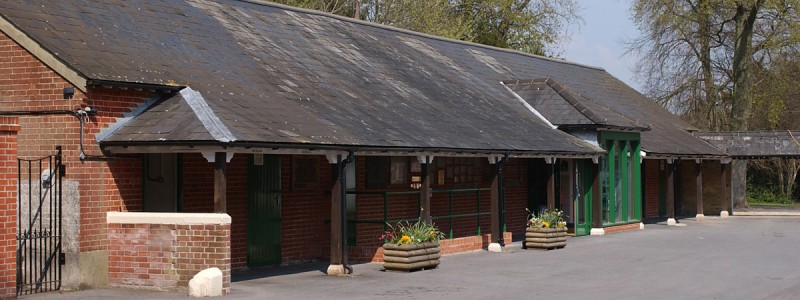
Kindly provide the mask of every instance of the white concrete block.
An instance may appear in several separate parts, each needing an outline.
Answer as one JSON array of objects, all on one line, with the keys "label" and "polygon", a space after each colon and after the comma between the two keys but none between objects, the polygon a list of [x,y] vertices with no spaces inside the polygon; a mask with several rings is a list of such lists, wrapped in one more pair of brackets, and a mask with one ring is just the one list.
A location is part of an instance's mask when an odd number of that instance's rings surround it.
[{"label": "white concrete block", "polygon": [[644,223],[640,222],[640,224],[639,229],[641,230],[645,229],[645,227]]},{"label": "white concrete block", "polygon": [[488,251],[491,252],[502,252],[502,246],[498,243],[491,243],[488,247]]},{"label": "white concrete block", "polygon": [[704,219],[704,214],[697,214],[696,217],[696,221],[704,221],[705,217]]},{"label": "white concrete block", "polygon": [[346,271],[343,264],[330,264],[327,270],[327,275],[334,276],[346,275]]},{"label": "white concrete block", "polygon": [[601,236],[605,234],[605,230],[602,228],[592,228],[590,231],[590,235],[593,236]]},{"label": "white concrete block", "polygon": [[729,217],[729,215],[728,211],[721,211],[720,214],[720,218],[724,219]]},{"label": "white concrete block", "polygon": [[216,268],[210,268],[198,272],[189,282],[189,297],[211,297],[222,296],[223,288],[223,275],[220,269]]},{"label": "white concrete block", "polygon": [[675,219],[673,218],[669,218],[667,221],[667,225],[669,226],[673,226],[677,225],[677,223]]}]

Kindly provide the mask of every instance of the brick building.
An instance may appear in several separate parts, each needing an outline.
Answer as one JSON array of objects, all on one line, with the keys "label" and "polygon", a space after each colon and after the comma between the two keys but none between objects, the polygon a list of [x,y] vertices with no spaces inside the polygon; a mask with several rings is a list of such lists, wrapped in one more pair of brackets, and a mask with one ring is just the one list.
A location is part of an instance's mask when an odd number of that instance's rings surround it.
[{"label": "brick building", "polygon": [[[227,289],[231,270],[325,259],[331,261],[330,274],[341,274],[348,263],[380,260],[380,236],[388,222],[431,218],[449,237],[442,244],[444,254],[483,249],[492,243],[502,244],[524,232],[526,208],[558,207],[567,211],[576,236],[639,228],[643,218],[665,215],[675,218],[674,209],[661,212],[655,197],[665,193],[666,206],[674,207],[674,195],[690,193],[673,187],[695,185],[675,183],[672,173],[694,174],[692,169],[671,171],[676,160],[724,160],[726,155],[688,133],[693,129],[602,69],[501,49],[439,38],[345,18],[257,1],[150,1],[88,4],[80,1],[0,4],[0,140],[3,144],[0,168],[9,169],[0,194],[0,222],[12,224],[0,238],[0,255],[13,271],[0,272],[0,296],[39,291],[25,274],[54,264],[31,265],[13,237],[32,230],[17,203],[46,188],[42,174],[57,176],[63,223],[57,236],[46,228],[47,237],[60,239],[61,248],[47,253],[63,254],[62,286],[142,286],[166,289],[183,287],[195,272],[217,266],[225,273]],[[21,160],[52,156],[61,145],[57,165],[15,170]],[[55,206],[27,205],[30,210],[55,211]]]}]

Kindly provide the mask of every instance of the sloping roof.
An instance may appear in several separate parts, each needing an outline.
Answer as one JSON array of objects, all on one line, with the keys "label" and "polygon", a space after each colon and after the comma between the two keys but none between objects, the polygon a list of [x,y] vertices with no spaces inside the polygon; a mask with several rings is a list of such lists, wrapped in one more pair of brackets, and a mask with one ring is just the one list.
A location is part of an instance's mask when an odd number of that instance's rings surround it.
[{"label": "sloping roof", "polygon": [[645,125],[643,125],[620,114],[599,103],[595,102],[550,78],[542,79],[505,81],[503,83],[544,116],[551,123],[561,126],[597,125],[598,127],[641,131],[650,129]]},{"label": "sloping roof", "polygon": [[800,142],[797,141],[800,137],[800,131],[749,131],[745,132],[696,132],[695,135],[707,141],[713,145],[725,151],[733,158],[754,158],[777,157],[800,158]]},{"label": "sloping roof", "polygon": [[[443,39],[331,15],[263,2],[219,0],[63,1],[0,1],[0,15],[89,80],[187,86],[198,92],[236,142],[266,142],[296,144],[345,145],[471,149],[499,149],[550,152],[596,153],[599,149],[549,127],[523,107],[499,81],[512,79],[551,78],[636,122],[653,125],[652,130],[642,133],[642,147],[647,152],[689,155],[724,155],[719,151],[685,131],[692,127],[601,69],[480,45]],[[172,126],[170,114],[152,114],[170,104],[189,109],[186,102],[175,99],[163,103],[125,124],[143,129],[140,133],[123,130],[110,135],[103,143],[120,143],[189,140],[197,127]],[[151,130],[141,124],[163,124],[163,131]]]}]

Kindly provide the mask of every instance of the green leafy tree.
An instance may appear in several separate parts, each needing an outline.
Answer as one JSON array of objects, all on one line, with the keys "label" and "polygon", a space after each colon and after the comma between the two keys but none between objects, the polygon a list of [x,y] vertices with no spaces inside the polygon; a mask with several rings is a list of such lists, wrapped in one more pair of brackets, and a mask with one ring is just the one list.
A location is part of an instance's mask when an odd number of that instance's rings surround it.
[{"label": "green leafy tree", "polygon": [[[645,92],[672,111],[680,114],[697,127],[713,130],[749,130],[757,83],[754,78],[755,69],[761,67],[768,71],[771,67],[775,57],[795,50],[799,46],[800,18],[796,9],[800,0],[690,0],[682,1],[660,0],[635,0],[633,8],[633,20],[644,34],[630,43],[629,51],[642,54],[642,61],[637,71],[645,81]],[[748,206],[744,190],[747,165],[745,161],[734,161],[732,184],[735,206]]]},{"label": "green leafy tree", "polygon": [[433,35],[473,42],[504,48],[509,48],[536,54],[554,56],[561,55],[559,45],[567,36],[567,24],[582,21],[577,13],[579,8],[575,0],[346,0],[275,0],[279,3],[318,10],[350,17],[358,15],[360,19]]}]

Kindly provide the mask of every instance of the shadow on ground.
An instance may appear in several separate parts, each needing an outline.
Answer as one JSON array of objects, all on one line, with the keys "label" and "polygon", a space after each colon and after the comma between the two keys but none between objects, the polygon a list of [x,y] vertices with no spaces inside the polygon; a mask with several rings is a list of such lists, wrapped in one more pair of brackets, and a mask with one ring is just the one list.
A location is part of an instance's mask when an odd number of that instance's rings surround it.
[{"label": "shadow on ground", "polygon": [[310,262],[295,265],[283,266],[260,267],[258,268],[232,272],[231,278],[232,282],[238,282],[258,279],[303,273],[316,271],[322,274],[326,274],[329,263],[327,262]]}]

